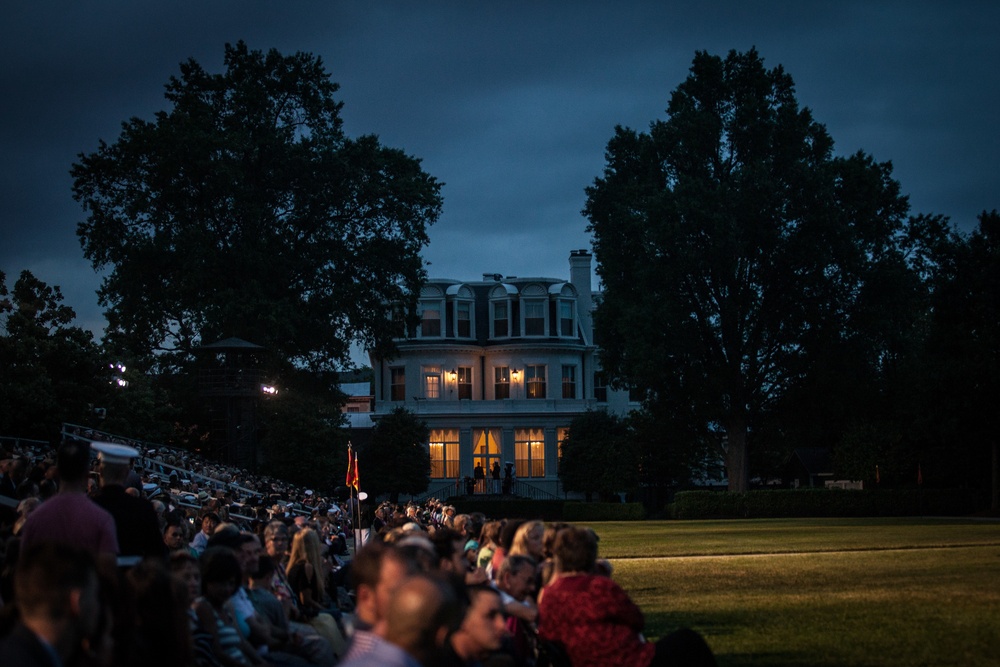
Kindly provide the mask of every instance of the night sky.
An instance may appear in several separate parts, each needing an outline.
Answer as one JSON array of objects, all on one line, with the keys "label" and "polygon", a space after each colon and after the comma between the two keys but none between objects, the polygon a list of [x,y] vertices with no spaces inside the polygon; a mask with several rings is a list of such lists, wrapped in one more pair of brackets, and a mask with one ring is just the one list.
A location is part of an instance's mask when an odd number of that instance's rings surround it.
[{"label": "night sky", "polygon": [[162,87],[189,56],[213,72],[220,71],[224,44],[242,39],[253,49],[319,54],[340,90],[347,135],[378,134],[382,142],[422,159],[424,169],[444,183],[444,210],[424,254],[431,277],[477,280],[484,272],[523,276],[568,277],[568,252],[591,246],[583,216],[584,190],[603,171],[605,147],[617,123],[642,130],[664,114],[670,93],[686,76],[696,49],[720,55],[756,46],[769,68],[781,64],[796,82],[798,98],[828,130],[840,155],[862,150],[891,163],[914,213],[941,213],[966,230],[982,210],[1000,208],[1000,2],[580,2],[284,1],[54,2],[39,0],[6,5],[0,28],[0,264],[10,286],[24,268],[51,285],[59,285],[82,326],[99,334],[105,323],[95,296],[100,280],[82,254],[75,231],[84,214],[71,195],[70,167],[79,153],[95,151],[99,139],[114,142],[125,119],[167,109]]}]

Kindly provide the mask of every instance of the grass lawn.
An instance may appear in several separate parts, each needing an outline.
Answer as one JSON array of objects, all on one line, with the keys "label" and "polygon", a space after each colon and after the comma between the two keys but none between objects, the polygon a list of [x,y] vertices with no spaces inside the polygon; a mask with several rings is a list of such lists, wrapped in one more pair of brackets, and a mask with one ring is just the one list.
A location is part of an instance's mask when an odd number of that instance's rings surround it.
[{"label": "grass lawn", "polygon": [[817,665],[913,666],[918,665],[1000,666],[1000,522],[940,519],[796,519],[776,520],[591,523],[601,538],[599,555],[612,559],[614,576],[645,612],[648,638],[656,638],[678,627],[689,626],[704,634],[722,666]]}]

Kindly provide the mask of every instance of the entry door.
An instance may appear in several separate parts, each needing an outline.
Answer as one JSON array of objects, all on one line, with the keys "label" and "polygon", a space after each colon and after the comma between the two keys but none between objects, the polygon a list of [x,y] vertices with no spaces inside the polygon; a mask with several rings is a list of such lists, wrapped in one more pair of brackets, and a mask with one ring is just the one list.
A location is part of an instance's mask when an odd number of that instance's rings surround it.
[{"label": "entry door", "polygon": [[476,493],[500,493],[500,480],[493,480],[492,471],[494,464],[499,465],[502,471],[503,467],[500,445],[501,429],[473,429],[473,467],[482,466],[485,478],[476,482]]}]

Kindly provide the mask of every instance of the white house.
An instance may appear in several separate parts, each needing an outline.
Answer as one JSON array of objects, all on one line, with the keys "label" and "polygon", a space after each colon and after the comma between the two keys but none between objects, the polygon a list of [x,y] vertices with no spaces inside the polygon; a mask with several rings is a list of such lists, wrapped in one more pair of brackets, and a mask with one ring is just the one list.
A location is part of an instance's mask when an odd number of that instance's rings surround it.
[{"label": "white house", "polygon": [[592,289],[592,255],[584,249],[570,252],[569,280],[484,274],[481,281],[430,279],[420,293],[418,326],[404,339],[398,340],[398,357],[391,359],[371,358],[375,379],[375,420],[401,406],[418,415],[430,427],[431,491],[457,485],[455,481],[474,476],[478,465],[486,472],[511,462],[521,489],[531,487],[557,495],[560,490],[557,476],[560,447],[572,419],[590,409],[608,409],[624,415],[631,407],[627,393],[607,389],[597,364],[591,319],[595,295]]}]

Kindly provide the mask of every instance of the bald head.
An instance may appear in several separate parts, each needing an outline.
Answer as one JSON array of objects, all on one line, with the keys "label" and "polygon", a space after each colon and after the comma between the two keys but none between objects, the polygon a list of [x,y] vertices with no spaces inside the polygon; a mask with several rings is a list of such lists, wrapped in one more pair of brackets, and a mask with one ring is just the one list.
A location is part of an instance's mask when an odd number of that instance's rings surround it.
[{"label": "bald head", "polygon": [[422,663],[444,646],[448,636],[461,622],[460,606],[453,588],[443,580],[423,575],[419,575],[409,579],[398,588],[387,610],[385,638],[398,646]]}]

